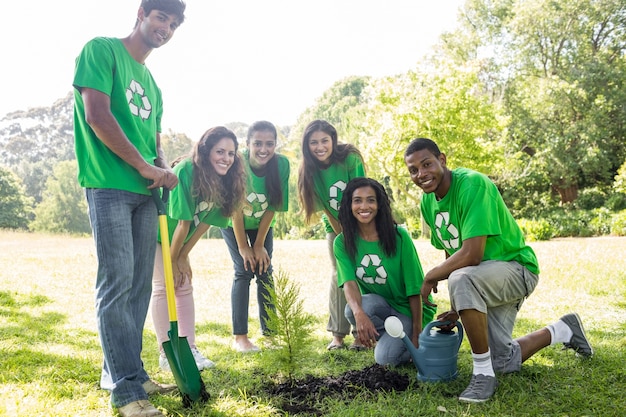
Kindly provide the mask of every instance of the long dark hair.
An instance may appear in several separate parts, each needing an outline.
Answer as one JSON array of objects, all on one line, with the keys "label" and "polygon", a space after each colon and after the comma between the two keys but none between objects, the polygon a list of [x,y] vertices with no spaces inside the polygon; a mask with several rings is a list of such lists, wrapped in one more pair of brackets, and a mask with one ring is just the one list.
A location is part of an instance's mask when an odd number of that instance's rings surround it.
[{"label": "long dark hair", "polygon": [[352,153],[356,154],[363,160],[362,156],[359,150],[353,144],[342,143],[338,142],[338,135],[336,129],[331,124],[324,120],[314,120],[308,124],[304,131],[301,143],[301,148],[303,160],[299,169],[298,187],[299,198],[305,215],[306,222],[309,222],[315,210],[315,201],[314,178],[318,171],[323,167],[315,156],[311,154],[309,147],[310,136],[314,133],[320,131],[329,135],[332,141],[333,151],[330,157],[330,165],[339,162],[344,162],[348,155]]},{"label": "long dark hair", "polygon": [[[243,164],[238,151],[238,141],[236,135],[230,130],[222,126],[217,126],[207,130],[195,145],[191,153],[178,158],[172,163],[172,167],[184,159],[191,158],[193,169],[192,194],[194,198],[214,204],[221,208],[221,214],[225,217],[231,217],[236,210],[243,206],[245,200],[246,182]],[[235,156],[233,164],[225,175],[221,176],[214,169],[210,161],[210,153],[214,146],[223,138],[231,139],[235,146]]]},{"label": "long dark hair", "polygon": [[349,181],[343,193],[342,202],[340,206],[338,215],[342,230],[346,250],[351,259],[355,261],[356,251],[356,239],[359,229],[358,222],[352,212],[352,198],[355,190],[364,187],[371,187],[375,192],[378,209],[376,216],[374,220],[379,240],[379,244],[385,254],[391,257],[396,253],[397,245],[396,234],[398,234],[397,229],[397,224],[393,217],[389,198],[383,186],[377,181],[373,179],[364,177],[358,177]]},{"label": "long dark hair", "polygon": [[[277,208],[282,206],[283,198],[283,191],[281,186],[282,182],[279,174],[278,159],[278,154],[275,152],[271,159],[267,163],[263,170],[265,178],[265,183],[269,199],[270,205]],[[255,132],[270,132],[273,136],[275,141],[277,142],[277,131],[274,125],[268,121],[256,121],[248,129],[246,144],[250,147],[250,141]]]}]

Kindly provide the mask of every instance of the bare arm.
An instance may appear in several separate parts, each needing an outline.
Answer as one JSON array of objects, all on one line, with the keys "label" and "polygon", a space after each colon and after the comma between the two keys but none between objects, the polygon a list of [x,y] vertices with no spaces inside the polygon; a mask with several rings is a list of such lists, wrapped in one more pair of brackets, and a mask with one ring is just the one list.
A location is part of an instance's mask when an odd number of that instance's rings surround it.
[{"label": "bare arm", "polygon": [[422,313],[423,315],[421,297],[420,295],[408,296],[409,302],[409,306],[411,311],[412,319],[412,343],[417,347],[419,347],[419,335],[422,330]]},{"label": "bare arm", "polygon": [[341,233],[342,232],[342,228],[340,224],[337,219],[334,218],[327,209],[323,209],[334,231],[337,235]]},{"label": "bare arm", "polygon": [[173,189],[178,183],[177,177],[167,166],[160,144],[160,135],[156,137],[158,156],[154,162],[160,166],[154,166],[145,161],[137,149],[128,139],[110,110],[110,97],[102,92],[88,88],[82,88],[81,93],[85,108],[85,119],[100,140],[113,152],[139,172],[142,177],[152,181],[148,189],[163,187]]},{"label": "bare arm", "polygon": [[243,260],[245,270],[249,270],[253,271],[256,267],[256,262],[253,249],[249,246],[247,237],[245,231],[243,215],[243,212],[240,210],[233,215],[232,219],[233,229],[239,252]]},{"label": "bare arm", "polygon": [[188,240],[184,241],[189,232],[191,221],[179,220],[172,239],[171,251],[172,263],[175,274],[174,273],[176,287],[182,285],[188,278],[191,282],[193,275],[189,259],[189,253],[205,232],[209,229],[210,225],[204,223],[200,223]]},{"label": "bare arm", "polygon": [[261,219],[257,233],[256,239],[253,248],[256,264],[257,264],[259,273],[265,273],[269,267],[271,262],[270,256],[265,248],[265,240],[275,214],[275,212],[270,210],[266,210]]}]

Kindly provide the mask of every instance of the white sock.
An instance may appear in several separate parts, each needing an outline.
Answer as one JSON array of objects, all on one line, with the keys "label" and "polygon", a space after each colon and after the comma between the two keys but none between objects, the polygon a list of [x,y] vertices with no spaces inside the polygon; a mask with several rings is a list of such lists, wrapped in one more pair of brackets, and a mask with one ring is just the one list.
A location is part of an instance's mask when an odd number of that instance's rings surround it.
[{"label": "white sock", "polygon": [[495,376],[491,360],[490,349],[486,353],[476,354],[472,352],[473,364],[473,374],[476,375],[482,374],[486,376]]},{"label": "white sock", "polygon": [[560,320],[556,322],[545,327],[550,331],[551,337],[551,345],[559,343],[567,343],[572,339],[573,333],[569,326],[563,321]]}]

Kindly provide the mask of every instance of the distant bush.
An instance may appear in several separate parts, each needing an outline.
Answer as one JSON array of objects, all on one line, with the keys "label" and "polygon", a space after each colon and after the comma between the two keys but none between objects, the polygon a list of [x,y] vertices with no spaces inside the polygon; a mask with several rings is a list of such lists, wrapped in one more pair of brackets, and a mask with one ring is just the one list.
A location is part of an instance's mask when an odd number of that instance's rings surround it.
[{"label": "distant bush", "polygon": [[610,194],[605,203],[605,206],[609,209],[615,212],[620,211],[626,209],[626,193],[616,192],[611,194]]},{"label": "distant bush", "polygon": [[607,199],[607,193],[597,187],[591,187],[579,191],[578,197],[575,201],[576,207],[583,210],[589,210],[599,208],[604,206]]},{"label": "distant bush", "polygon": [[612,235],[619,236],[626,236],[626,210],[622,210],[622,211],[613,215],[611,221],[611,225],[610,229]]},{"label": "distant bush", "polygon": [[548,240],[553,237],[555,232],[553,228],[547,220],[535,220],[521,219],[517,221],[524,234],[526,240],[531,241],[537,241]]}]

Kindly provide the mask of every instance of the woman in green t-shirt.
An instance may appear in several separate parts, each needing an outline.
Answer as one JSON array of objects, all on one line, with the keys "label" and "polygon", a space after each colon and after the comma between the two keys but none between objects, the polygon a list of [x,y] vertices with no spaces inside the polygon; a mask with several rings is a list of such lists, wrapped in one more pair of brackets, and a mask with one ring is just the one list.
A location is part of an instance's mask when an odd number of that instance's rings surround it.
[{"label": "woman in green t-shirt", "polygon": [[405,332],[416,347],[423,326],[433,319],[437,308],[422,303],[420,292],[424,275],[414,244],[407,230],[397,225],[393,218],[388,196],[381,184],[371,178],[355,178],[347,184],[339,214],[339,218],[343,231],[335,240],[334,245],[338,274],[338,285],[344,289],[348,305],[345,311],[345,315],[357,331],[359,343],[367,347],[375,346],[374,355],[377,363],[383,365],[396,365],[409,362],[411,356],[401,339],[390,337],[384,330],[384,320],[390,316],[397,316],[402,323]]},{"label": "woman in green t-shirt", "polygon": [[234,277],[231,293],[231,305],[234,340],[234,349],[241,353],[256,352],[260,349],[248,339],[248,315],[250,284],[252,279],[256,277],[257,297],[262,335],[270,335],[267,327],[268,311],[273,310],[274,306],[268,302],[269,289],[273,288],[271,259],[273,250],[273,232],[272,227],[275,222],[275,211],[288,211],[288,184],[290,169],[289,161],[286,157],[275,152],[277,143],[277,131],[274,125],[267,121],[257,121],[250,126],[247,136],[247,148],[243,153],[243,160],[247,175],[247,198],[248,205],[234,213],[230,227],[220,229],[233,261]]},{"label": "woman in green t-shirt", "polygon": [[[213,362],[205,358],[198,350],[195,344],[195,309],[193,296],[192,271],[189,260],[189,253],[198,241],[207,231],[211,225],[226,227],[230,216],[243,205],[245,194],[245,175],[242,161],[238,153],[238,143],[236,135],[228,129],[220,126],[207,130],[196,144],[191,154],[179,158],[171,165],[179,180],[178,186],[170,192],[168,203],[168,226],[171,244],[171,257],[175,288],[176,304],[180,336],[187,338],[197,365],[200,370],[214,366]],[[162,369],[170,371],[170,368],[162,347],[163,342],[168,340],[169,320],[167,305],[162,254],[159,244],[156,251],[153,279],[152,308],[152,316],[158,343],[161,350],[159,364]]]},{"label": "woman in green t-shirt", "polygon": [[[344,347],[344,338],[349,333],[351,327],[344,314],[346,300],[342,289],[338,288],[336,264],[333,249],[333,242],[335,238],[342,230],[338,220],[338,214],[343,191],[346,185],[351,179],[365,176],[365,169],[362,157],[358,149],[351,144],[339,143],[336,129],[329,123],[323,120],[313,120],[305,129],[301,143],[303,159],[299,172],[298,185],[299,197],[306,221],[310,221],[314,213],[323,211],[322,219],[326,228],[328,247],[332,269],[329,299],[329,305],[330,315],[327,328],[333,335],[333,339],[327,347],[330,350]],[[360,350],[364,348],[355,340],[351,348]]]}]

